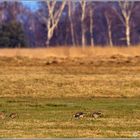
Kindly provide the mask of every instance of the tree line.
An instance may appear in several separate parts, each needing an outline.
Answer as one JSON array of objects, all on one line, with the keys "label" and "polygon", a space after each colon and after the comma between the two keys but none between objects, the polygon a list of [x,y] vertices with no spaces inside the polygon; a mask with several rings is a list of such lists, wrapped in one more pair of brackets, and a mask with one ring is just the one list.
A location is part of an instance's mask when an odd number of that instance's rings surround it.
[{"label": "tree line", "polygon": [[140,2],[128,1],[104,2],[98,2],[83,0],[76,1],[70,0],[65,0],[61,1],[53,0],[49,1],[45,0],[43,1],[38,1],[38,7],[36,11],[32,11],[32,10],[25,6],[20,2],[15,1],[11,2],[0,2],[0,46],[6,46],[15,47],[19,46],[34,47],[64,46],[82,46],[83,48],[87,46],[95,46],[99,45],[106,46],[106,45],[113,46],[126,46],[135,45],[139,44],[140,40],[140,17],[139,13],[140,7]]}]

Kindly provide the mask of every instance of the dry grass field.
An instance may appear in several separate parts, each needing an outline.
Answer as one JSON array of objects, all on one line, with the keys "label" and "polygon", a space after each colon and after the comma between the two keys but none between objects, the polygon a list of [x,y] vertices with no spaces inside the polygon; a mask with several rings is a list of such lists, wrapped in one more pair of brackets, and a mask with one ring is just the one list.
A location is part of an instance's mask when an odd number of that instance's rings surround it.
[{"label": "dry grass field", "polygon": [[[140,57],[140,47],[121,48],[107,48],[109,47],[101,48],[88,48],[84,50],[80,48],[74,48],[58,48],[36,49],[0,49],[0,112],[4,111],[5,116],[3,119],[0,115],[0,137],[3,138],[11,137],[16,138],[18,137],[23,138],[34,138],[67,137],[140,137]],[[100,111],[104,114],[103,117],[95,119],[89,115],[94,111]],[[73,114],[79,111],[82,111],[86,113],[85,117],[80,119],[73,118]],[[19,116],[12,119],[8,116],[15,111]]]},{"label": "dry grass field", "polygon": [[42,58],[55,57],[64,58],[71,57],[69,58],[82,57],[92,57],[103,56],[110,57],[110,56],[118,54],[126,56],[139,56],[140,54],[140,50],[139,46],[125,47],[121,46],[123,47],[86,47],[86,49],[82,49],[81,47],[51,47],[46,49],[42,48],[38,48],[30,49],[31,48],[26,49],[22,48],[10,49],[1,49],[0,52],[0,56],[8,57],[12,57],[21,56],[32,58]]}]

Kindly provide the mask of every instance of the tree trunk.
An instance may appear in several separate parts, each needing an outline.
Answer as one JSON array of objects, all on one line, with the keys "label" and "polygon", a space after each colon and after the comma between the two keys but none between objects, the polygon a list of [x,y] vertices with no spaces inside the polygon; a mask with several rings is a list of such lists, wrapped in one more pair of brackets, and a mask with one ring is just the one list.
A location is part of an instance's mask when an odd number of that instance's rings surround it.
[{"label": "tree trunk", "polygon": [[108,35],[108,40],[109,46],[113,47],[111,46],[113,46],[112,35],[111,22],[107,15],[105,15],[107,23]]},{"label": "tree trunk", "polygon": [[82,13],[81,20],[81,25],[82,39],[82,48],[84,49],[86,45],[86,41],[85,34],[86,33],[85,26],[85,22],[84,24],[85,18],[85,14],[86,10],[85,12],[86,8],[86,2],[87,1],[83,0],[81,2]]},{"label": "tree trunk", "polygon": [[109,45],[112,47],[113,46],[112,37],[111,25],[109,23],[108,29],[108,33],[109,41]]},{"label": "tree trunk", "polygon": [[84,49],[86,45],[85,32],[85,27],[83,22],[82,25],[82,46]]},{"label": "tree trunk", "polygon": [[125,22],[126,20],[126,28],[125,26],[126,30],[126,33],[125,31],[126,36],[126,40],[127,46],[130,46],[131,42],[131,41],[130,37],[131,39],[130,34],[130,27],[129,18],[126,18]]},{"label": "tree trunk", "polygon": [[74,27],[72,19],[72,10],[71,1],[69,0],[69,17],[70,23],[71,33],[72,41],[72,45],[75,46],[76,45],[74,33]]},{"label": "tree trunk", "polygon": [[91,42],[91,46],[94,46],[94,42],[93,33],[93,23],[94,25],[93,20],[93,15],[92,6],[90,9],[90,32]]},{"label": "tree trunk", "polygon": [[46,43],[47,47],[49,47],[51,38],[52,38],[54,30],[53,28],[49,28],[48,26],[48,31],[47,36],[48,34]]}]

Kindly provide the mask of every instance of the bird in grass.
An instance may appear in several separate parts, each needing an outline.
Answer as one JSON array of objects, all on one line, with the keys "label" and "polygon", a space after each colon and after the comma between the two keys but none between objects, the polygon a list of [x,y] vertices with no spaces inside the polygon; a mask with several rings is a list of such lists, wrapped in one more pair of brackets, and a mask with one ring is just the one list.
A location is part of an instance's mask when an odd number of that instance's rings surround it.
[{"label": "bird in grass", "polygon": [[8,116],[13,119],[14,119],[18,117],[19,117],[17,113],[12,113]]},{"label": "bird in grass", "polygon": [[6,116],[3,110],[1,113],[0,111],[0,118],[1,120],[5,119]]},{"label": "bird in grass", "polygon": [[85,113],[81,112],[78,112],[74,114],[74,117],[77,118],[83,118]]},{"label": "bird in grass", "polygon": [[92,117],[96,119],[103,116],[103,113],[101,112],[93,112],[91,115]]}]

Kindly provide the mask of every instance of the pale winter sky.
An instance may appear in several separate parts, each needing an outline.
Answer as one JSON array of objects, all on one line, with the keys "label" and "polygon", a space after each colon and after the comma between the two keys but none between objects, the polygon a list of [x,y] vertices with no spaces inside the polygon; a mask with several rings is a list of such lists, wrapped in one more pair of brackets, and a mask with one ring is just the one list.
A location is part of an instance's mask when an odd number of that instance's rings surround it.
[{"label": "pale winter sky", "polygon": [[32,10],[36,10],[38,7],[37,0],[22,0],[23,4],[25,5]]}]

